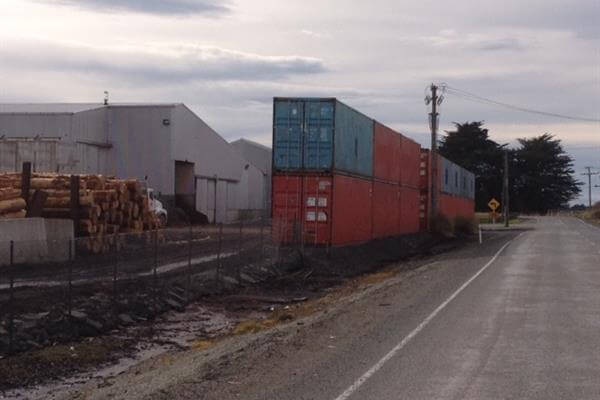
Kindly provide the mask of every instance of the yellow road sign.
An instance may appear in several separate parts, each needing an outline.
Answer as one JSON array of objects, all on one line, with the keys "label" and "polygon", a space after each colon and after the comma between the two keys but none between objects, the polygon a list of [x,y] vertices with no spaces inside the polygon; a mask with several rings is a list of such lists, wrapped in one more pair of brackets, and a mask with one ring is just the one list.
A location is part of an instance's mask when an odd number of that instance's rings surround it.
[{"label": "yellow road sign", "polygon": [[500,204],[496,199],[492,198],[488,204],[488,206],[492,211],[496,211],[500,205]]}]

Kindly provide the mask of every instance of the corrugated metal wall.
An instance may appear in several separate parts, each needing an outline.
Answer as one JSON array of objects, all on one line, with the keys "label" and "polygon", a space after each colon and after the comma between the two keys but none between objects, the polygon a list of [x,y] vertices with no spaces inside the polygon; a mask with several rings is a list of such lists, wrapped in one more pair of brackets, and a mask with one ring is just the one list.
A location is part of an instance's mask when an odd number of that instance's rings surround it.
[{"label": "corrugated metal wall", "polygon": [[374,121],[337,100],[335,115],[335,147],[334,168],[337,170],[369,177],[373,176],[373,139]]},{"label": "corrugated metal wall", "polygon": [[372,205],[373,209],[372,213],[373,223],[373,238],[381,238],[399,235],[399,227],[401,224],[401,209],[400,186],[392,184],[374,181],[373,184],[373,198]]},{"label": "corrugated metal wall", "polygon": [[374,127],[374,144],[373,175],[375,179],[396,183],[401,182],[402,165],[403,161],[402,140],[402,136],[396,132],[382,124],[375,122]]},{"label": "corrugated metal wall", "polygon": [[41,113],[14,113],[0,114],[0,134],[10,138],[32,138],[38,136],[49,138],[72,138],[72,131],[71,127],[72,123],[72,114],[68,113],[55,114]]},{"label": "corrugated metal wall", "polygon": [[274,104],[273,148],[274,160],[274,168],[280,170],[298,170],[302,168],[303,161],[302,157],[303,135],[304,111],[304,101],[298,100],[293,100],[275,99]]},{"label": "corrugated metal wall", "polygon": [[280,98],[274,100],[274,117],[273,136],[274,168],[279,171],[331,172],[336,171],[370,177],[373,173],[373,121],[367,117],[335,99],[288,99]]},{"label": "corrugated metal wall", "polygon": [[335,104],[333,101],[307,100],[304,106],[304,116],[303,155],[303,168],[307,170],[331,170],[333,161],[333,147]]}]

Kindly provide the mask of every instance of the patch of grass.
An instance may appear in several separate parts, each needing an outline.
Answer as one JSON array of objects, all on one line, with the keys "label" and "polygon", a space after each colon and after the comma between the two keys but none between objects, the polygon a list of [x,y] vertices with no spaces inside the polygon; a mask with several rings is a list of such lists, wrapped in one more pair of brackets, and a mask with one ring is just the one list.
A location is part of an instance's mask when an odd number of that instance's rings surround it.
[{"label": "patch of grass", "polygon": [[197,340],[192,343],[192,349],[199,351],[201,351],[214,347],[216,343],[214,341],[210,340],[204,340],[200,339],[202,340]]},{"label": "patch of grass", "polygon": [[234,335],[243,335],[253,333],[257,333],[270,328],[274,327],[279,322],[278,319],[272,318],[271,319],[261,320],[252,320],[244,321],[237,325],[233,332]]},{"label": "patch of grass", "polygon": [[384,281],[396,275],[397,272],[391,270],[389,271],[385,271],[379,272],[372,274],[370,274],[360,279],[360,283],[369,285],[374,284],[376,284]]}]

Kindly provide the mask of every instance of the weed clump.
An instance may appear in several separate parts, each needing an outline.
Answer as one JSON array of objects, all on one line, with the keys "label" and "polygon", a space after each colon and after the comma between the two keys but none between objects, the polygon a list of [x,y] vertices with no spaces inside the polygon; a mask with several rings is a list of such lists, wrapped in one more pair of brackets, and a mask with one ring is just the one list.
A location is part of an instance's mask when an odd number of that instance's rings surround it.
[{"label": "weed clump", "polygon": [[439,214],[432,217],[431,222],[431,232],[434,234],[439,235],[446,238],[454,238],[454,228],[451,220],[446,216],[442,214]]},{"label": "weed clump", "polygon": [[475,234],[476,228],[476,224],[474,220],[466,217],[461,216],[457,216],[454,220],[454,232],[456,236],[471,236]]}]

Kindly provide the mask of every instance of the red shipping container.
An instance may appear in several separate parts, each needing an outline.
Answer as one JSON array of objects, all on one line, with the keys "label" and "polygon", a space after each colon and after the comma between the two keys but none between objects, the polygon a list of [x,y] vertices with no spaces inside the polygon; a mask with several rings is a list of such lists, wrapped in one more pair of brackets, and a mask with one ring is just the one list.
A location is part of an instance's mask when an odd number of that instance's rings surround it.
[{"label": "red shipping container", "polygon": [[400,183],[402,163],[402,135],[387,127],[379,123],[375,122],[374,129],[374,139],[373,174],[375,179],[395,183]]},{"label": "red shipping container", "polygon": [[280,242],[291,242],[295,234],[294,229],[301,216],[302,192],[302,178],[298,176],[282,175],[273,176],[272,195],[273,225],[273,236],[275,241]]},{"label": "red shipping container", "polygon": [[322,245],[330,244],[331,232],[331,225],[330,223],[332,215],[331,211],[332,207],[333,181],[331,176],[304,176],[303,181],[303,231],[305,244]]},{"label": "red shipping container", "polygon": [[332,210],[333,214],[332,244],[336,246],[350,244],[357,244],[366,242],[372,239],[372,181],[364,179],[340,175],[334,175],[333,196],[333,206]]},{"label": "red shipping container", "polygon": [[372,180],[339,175],[308,175],[275,175],[273,179],[273,236],[275,240],[286,243],[292,243],[299,240],[301,234],[305,244],[314,245],[329,245],[340,246],[367,242],[372,239]]},{"label": "red shipping container", "polygon": [[402,136],[402,150],[400,159],[401,161],[401,177],[400,181],[402,185],[418,189],[420,185],[421,145],[406,137]]},{"label": "red shipping container", "polygon": [[407,234],[419,232],[420,228],[419,207],[420,209],[420,190],[416,188],[401,187],[400,192],[400,225],[398,230],[398,234]]},{"label": "red shipping container", "polygon": [[373,238],[381,238],[399,235],[400,213],[400,189],[399,185],[379,182],[373,182]]},{"label": "red shipping container", "polygon": [[429,163],[429,149],[421,149],[420,158],[420,199],[419,215],[420,219],[420,231],[426,231],[429,227],[429,213],[431,205],[430,190],[429,186],[431,177],[431,171]]}]

